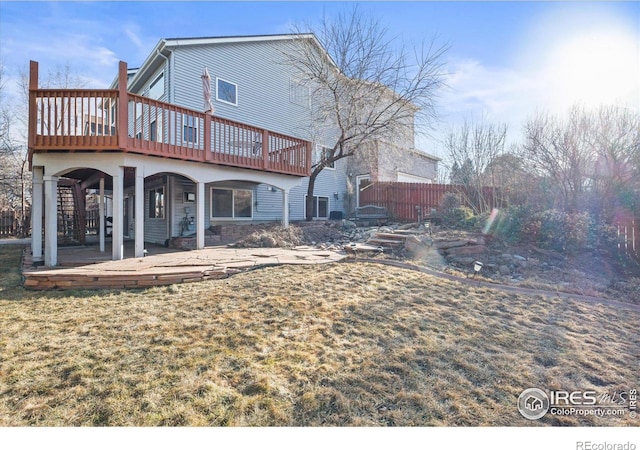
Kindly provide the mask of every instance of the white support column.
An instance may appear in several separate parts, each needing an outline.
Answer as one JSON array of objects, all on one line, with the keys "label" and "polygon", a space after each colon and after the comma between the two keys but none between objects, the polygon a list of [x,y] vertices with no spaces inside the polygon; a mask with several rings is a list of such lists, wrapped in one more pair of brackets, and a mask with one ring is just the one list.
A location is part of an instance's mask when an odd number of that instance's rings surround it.
[{"label": "white support column", "polygon": [[196,212],[196,239],[197,237],[196,248],[199,249],[203,249],[205,246],[205,183],[201,182],[197,182],[197,195],[196,199],[197,203]]},{"label": "white support column", "polygon": [[134,207],[135,211],[135,257],[144,257],[144,180],[144,176],[142,167],[136,167],[135,190],[135,203]]},{"label": "white support column", "polygon": [[32,222],[31,227],[31,236],[32,260],[35,265],[41,264],[43,260],[42,243],[42,230],[43,200],[43,176],[44,168],[41,166],[34,166],[32,174],[33,191],[32,198],[32,207],[31,218]]},{"label": "white support column", "polygon": [[283,188],[282,193],[282,211],[283,209],[282,218],[282,224],[283,228],[288,228],[289,226],[289,190]]},{"label": "white support column", "polygon": [[53,176],[43,176],[44,184],[45,216],[45,243],[44,256],[45,266],[52,267],[57,265],[57,188],[58,178]]},{"label": "white support column", "polygon": [[105,181],[104,176],[101,176],[99,184],[99,246],[100,252],[105,252],[105,235],[106,231],[105,222]]},{"label": "white support column", "polygon": [[117,170],[113,177],[113,211],[112,234],[112,260],[121,260],[124,256],[123,240],[124,224],[124,212],[123,208],[124,192],[124,167],[120,166]]}]

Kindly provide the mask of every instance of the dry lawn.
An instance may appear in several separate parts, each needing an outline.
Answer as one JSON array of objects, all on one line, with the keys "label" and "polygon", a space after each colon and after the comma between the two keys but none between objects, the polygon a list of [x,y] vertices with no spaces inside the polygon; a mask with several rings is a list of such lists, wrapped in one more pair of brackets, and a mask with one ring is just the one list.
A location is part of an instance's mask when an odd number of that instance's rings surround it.
[{"label": "dry lawn", "polygon": [[638,362],[640,358],[639,313],[553,298],[519,296],[438,279],[416,272],[365,263],[274,267],[236,275],[230,279],[134,291],[104,291],[28,292],[18,286],[17,247],[0,247],[0,426],[187,426],[320,426],[436,426],[639,425],[630,418],[545,417],[535,423],[522,418],[516,408],[517,397],[524,388],[573,389],[619,392],[638,386]]}]

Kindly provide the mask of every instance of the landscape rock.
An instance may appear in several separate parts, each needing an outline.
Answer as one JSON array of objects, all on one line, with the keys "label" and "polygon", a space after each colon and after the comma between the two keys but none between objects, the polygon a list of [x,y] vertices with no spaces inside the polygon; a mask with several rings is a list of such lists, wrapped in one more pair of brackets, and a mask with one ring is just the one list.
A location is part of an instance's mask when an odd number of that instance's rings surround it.
[{"label": "landscape rock", "polygon": [[468,266],[472,265],[475,261],[475,258],[471,257],[453,257],[452,259],[451,257],[451,262],[459,264],[459,265]]},{"label": "landscape rock", "polygon": [[455,257],[458,256],[463,256],[478,255],[483,254],[488,252],[487,246],[479,245],[470,245],[472,246],[459,247],[455,247],[447,249],[446,252],[448,254]]},{"label": "landscape rock", "polygon": [[412,235],[408,235],[405,239],[404,247],[406,251],[414,255],[415,255],[424,251],[426,247],[424,243],[416,236]]},{"label": "landscape rock", "polygon": [[445,241],[438,241],[435,243],[435,247],[440,250],[447,250],[456,247],[461,247],[466,246],[469,242],[469,240],[465,239],[461,239],[463,240]]}]

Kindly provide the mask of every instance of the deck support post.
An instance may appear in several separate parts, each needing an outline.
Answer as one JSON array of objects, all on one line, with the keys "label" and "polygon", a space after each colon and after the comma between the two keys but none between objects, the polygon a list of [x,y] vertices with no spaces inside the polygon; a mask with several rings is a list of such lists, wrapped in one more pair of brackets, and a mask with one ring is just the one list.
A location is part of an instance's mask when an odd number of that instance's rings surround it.
[{"label": "deck support post", "polygon": [[135,212],[135,257],[144,257],[144,177],[143,168],[139,166],[140,167],[136,167],[135,186],[135,206],[134,204]]},{"label": "deck support post", "polygon": [[285,189],[282,189],[282,212],[283,210],[282,217],[282,224],[283,228],[288,228],[289,226],[289,190]]},{"label": "deck support post", "polygon": [[124,247],[123,249],[124,215],[123,205],[124,195],[124,167],[119,166],[113,176],[113,210],[112,233],[112,260],[119,260],[123,259]]},{"label": "deck support post", "polygon": [[32,260],[34,265],[39,265],[43,260],[42,243],[43,245],[42,232],[43,200],[43,178],[44,168],[41,166],[33,167],[32,176],[33,189],[32,198],[32,210],[31,214],[32,226],[31,246],[32,250]]},{"label": "deck support post", "polygon": [[58,203],[57,199],[58,177],[52,176],[43,176],[44,183],[45,217],[45,243],[44,256],[45,266],[49,267],[53,267],[57,265],[57,208]]},{"label": "deck support post", "polygon": [[196,199],[197,203],[196,220],[196,249],[203,249],[205,246],[205,183],[198,181],[197,184],[197,195]]},{"label": "deck support post", "polygon": [[105,222],[105,180],[104,175],[101,175],[99,183],[99,234],[99,246],[100,252],[105,253],[105,235],[106,231]]}]

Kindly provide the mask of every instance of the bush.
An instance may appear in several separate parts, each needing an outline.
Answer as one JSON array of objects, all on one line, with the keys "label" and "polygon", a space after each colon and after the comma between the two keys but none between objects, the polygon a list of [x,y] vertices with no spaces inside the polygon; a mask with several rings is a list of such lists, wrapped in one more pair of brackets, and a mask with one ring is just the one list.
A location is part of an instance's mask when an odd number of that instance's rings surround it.
[{"label": "bush", "polygon": [[471,209],[465,206],[462,206],[458,195],[454,193],[446,193],[441,200],[439,207],[439,215],[444,225],[454,228],[470,229],[475,225],[476,219]]},{"label": "bush", "polygon": [[602,226],[591,217],[588,212],[574,213],[567,213],[553,209],[535,214],[523,229],[526,239],[545,249],[573,253],[579,250],[591,250],[606,247],[610,241],[610,227]]},{"label": "bush", "polygon": [[511,206],[504,210],[500,210],[494,220],[494,224],[490,224],[490,228],[487,232],[493,229],[494,235],[498,238],[508,243],[514,243],[522,241],[523,237],[523,231],[526,225],[531,220],[531,212],[529,208],[519,205]]}]

